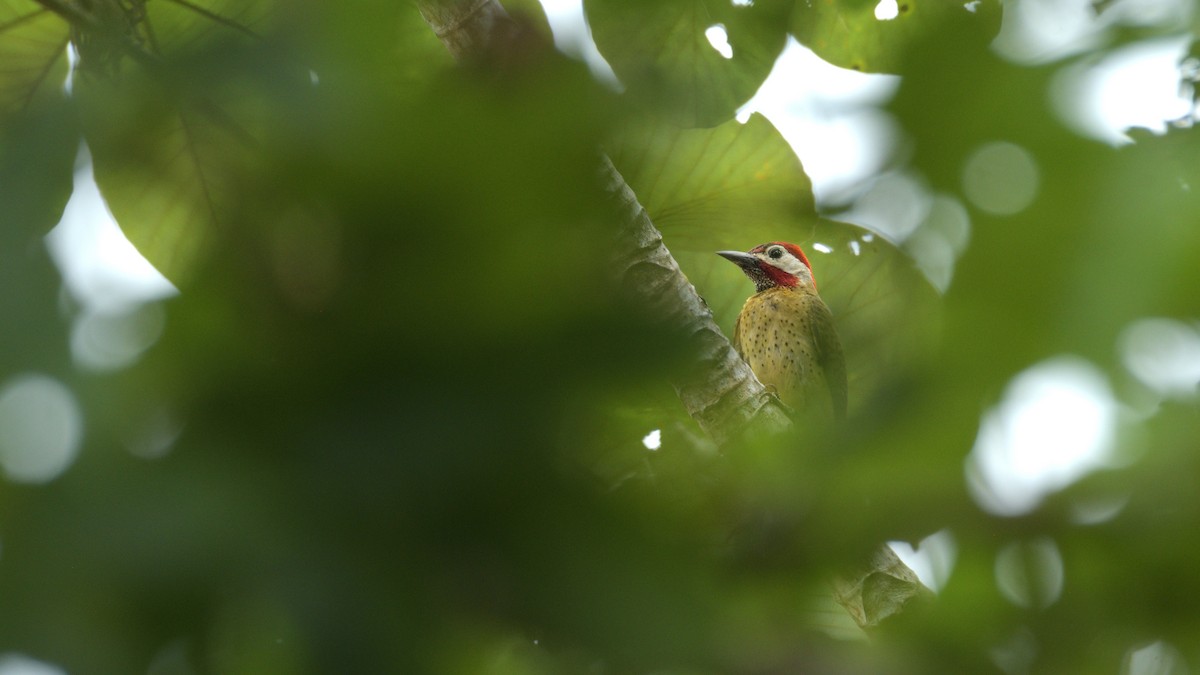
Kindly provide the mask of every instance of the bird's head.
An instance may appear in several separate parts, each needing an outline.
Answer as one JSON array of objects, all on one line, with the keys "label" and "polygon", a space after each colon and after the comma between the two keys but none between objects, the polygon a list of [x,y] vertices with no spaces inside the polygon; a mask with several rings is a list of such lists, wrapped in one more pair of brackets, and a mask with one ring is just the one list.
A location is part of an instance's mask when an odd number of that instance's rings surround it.
[{"label": "bird's head", "polygon": [[720,251],[716,253],[737,265],[754,283],[758,292],[777,286],[792,287],[807,285],[816,291],[816,283],[808,260],[804,252],[796,245],[784,242],[770,242],[756,247],[747,252],[729,251]]}]

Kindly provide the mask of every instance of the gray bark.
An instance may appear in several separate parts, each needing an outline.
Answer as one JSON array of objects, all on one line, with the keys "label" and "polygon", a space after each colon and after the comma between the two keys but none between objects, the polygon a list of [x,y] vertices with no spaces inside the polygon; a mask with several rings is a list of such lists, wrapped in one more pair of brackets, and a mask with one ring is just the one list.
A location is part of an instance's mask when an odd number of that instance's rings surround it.
[{"label": "gray bark", "polygon": [[710,310],[680,269],[636,196],[607,157],[602,157],[600,171],[607,192],[613,200],[618,216],[616,245],[613,258],[614,269],[626,294],[639,301],[647,315],[686,336],[686,347],[689,351],[689,365],[673,377],[673,385],[687,412],[719,446],[753,428],[764,433],[779,432],[791,426],[784,407],[757,379],[714,321]]}]

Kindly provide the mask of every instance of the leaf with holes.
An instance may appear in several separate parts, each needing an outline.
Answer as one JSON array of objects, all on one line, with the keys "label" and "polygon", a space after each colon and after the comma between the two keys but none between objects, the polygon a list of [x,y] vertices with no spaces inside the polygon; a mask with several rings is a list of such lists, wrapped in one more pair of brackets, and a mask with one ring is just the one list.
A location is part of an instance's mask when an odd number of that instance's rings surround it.
[{"label": "leaf with holes", "polygon": [[[732,118],[736,110],[752,96],[770,72],[785,43],[787,19],[791,3],[784,0],[762,0],[752,3],[732,3],[727,0],[585,0],[585,10],[597,46],[638,104],[667,115],[684,126],[713,126]],[[719,52],[710,39],[723,34],[731,51]]]},{"label": "leaf with holes", "polygon": [[69,25],[48,9],[31,0],[0,0],[0,100],[0,119],[25,111],[42,99],[61,96],[68,66],[66,49],[69,37]]},{"label": "leaf with holes", "polygon": [[[954,35],[959,38],[966,33],[975,33],[984,45],[999,31],[1001,10],[999,0],[897,0],[891,9],[884,3],[859,0],[809,0],[796,3],[791,20],[791,32],[801,42],[825,60],[840,67],[867,72],[900,72],[906,48],[912,43],[925,39],[933,39],[938,35]],[[881,11],[877,17],[877,6]]]},{"label": "leaf with holes", "polygon": [[610,149],[612,160],[639,198],[689,279],[693,282],[729,335],[738,311],[754,289],[735,267],[713,253],[720,249],[746,250],[763,242],[779,240],[799,244],[808,252],[822,296],[833,312],[846,353],[852,410],[908,366],[927,344],[938,297],[907,256],[889,241],[861,227],[818,217],[809,181],[792,149],[769,121],[756,113],[744,125],[733,121],[715,128],[684,130],[664,124],[649,124],[626,130]]}]

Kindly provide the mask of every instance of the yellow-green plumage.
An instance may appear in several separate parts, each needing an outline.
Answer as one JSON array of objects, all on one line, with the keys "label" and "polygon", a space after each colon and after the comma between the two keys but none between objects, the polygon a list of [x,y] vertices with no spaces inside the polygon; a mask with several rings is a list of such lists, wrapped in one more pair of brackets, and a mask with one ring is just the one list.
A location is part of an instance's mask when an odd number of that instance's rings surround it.
[{"label": "yellow-green plumage", "polygon": [[736,349],[762,383],[774,389],[784,403],[796,410],[833,419],[843,419],[846,408],[846,380],[844,358],[829,309],[810,286],[775,286],[754,294],[748,299],[737,319],[733,342]]},{"label": "yellow-green plumage", "polygon": [[776,392],[784,403],[810,419],[840,420],[846,416],[847,387],[844,357],[831,312],[819,296],[809,261],[799,246],[785,242],[770,242],[746,252],[718,251],[719,255],[736,264],[755,285],[756,293],[748,299],[737,319],[733,344],[759,380]]}]

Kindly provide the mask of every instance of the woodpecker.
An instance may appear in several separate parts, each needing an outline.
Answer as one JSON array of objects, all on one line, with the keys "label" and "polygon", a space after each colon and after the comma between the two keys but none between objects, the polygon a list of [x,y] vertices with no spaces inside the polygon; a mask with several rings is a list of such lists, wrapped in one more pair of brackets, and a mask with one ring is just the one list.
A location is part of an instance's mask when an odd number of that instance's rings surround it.
[{"label": "woodpecker", "polygon": [[745,303],[737,319],[733,342],[736,349],[762,383],[776,392],[784,403],[798,412],[821,419],[843,420],[846,414],[847,386],[844,356],[830,310],[819,296],[810,263],[800,247],[786,242],[771,242],[756,247],[747,252],[721,251],[716,253],[737,265],[755,285],[756,291]]}]

